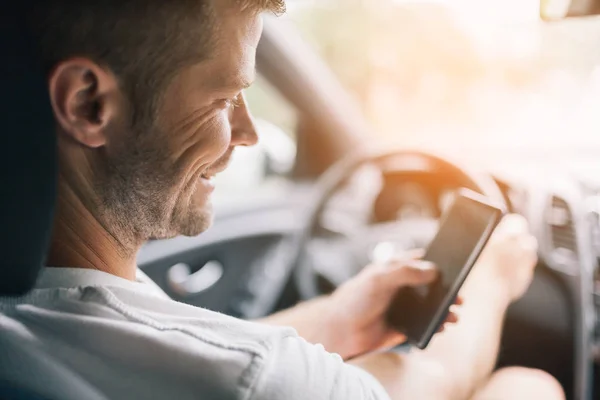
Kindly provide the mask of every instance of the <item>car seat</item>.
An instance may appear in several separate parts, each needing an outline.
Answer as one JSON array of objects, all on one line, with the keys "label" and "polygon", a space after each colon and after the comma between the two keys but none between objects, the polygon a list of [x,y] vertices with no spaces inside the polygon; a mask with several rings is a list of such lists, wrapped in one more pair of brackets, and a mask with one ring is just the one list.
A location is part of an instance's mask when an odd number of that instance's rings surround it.
[{"label": "car seat", "polygon": [[[2,257],[0,261],[0,296],[17,296],[25,294],[33,285],[44,261],[51,231],[55,194],[55,176],[56,172],[54,124],[47,92],[40,65],[35,60],[32,45],[27,36],[23,10],[29,2],[23,0],[0,2],[0,73],[1,89],[0,104],[2,148],[4,154],[0,159],[0,243]],[[58,362],[46,354],[43,341],[34,337],[22,326],[8,316],[0,314],[0,400],[59,400],[82,399],[99,400],[104,398],[100,393]]]}]

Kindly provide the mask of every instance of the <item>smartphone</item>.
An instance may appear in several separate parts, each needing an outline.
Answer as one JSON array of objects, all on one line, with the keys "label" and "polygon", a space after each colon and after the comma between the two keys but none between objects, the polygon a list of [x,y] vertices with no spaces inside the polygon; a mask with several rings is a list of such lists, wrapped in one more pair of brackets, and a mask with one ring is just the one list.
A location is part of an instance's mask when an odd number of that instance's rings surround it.
[{"label": "smartphone", "polygon": [[446,318],[450,307],[454,302],[460,289],[503,215],[505,211],[499,206],[493,205],[482,195],[466,189],[460,189],[443,216],[437,233],[426,250],[424,260],[434,263],[440,272],[435,282],[425,287],[403,288],[395,296],[387,315],[389,324],[407,336],[409,342],[421,349],[426,348],[434,334],[438,331]]}]

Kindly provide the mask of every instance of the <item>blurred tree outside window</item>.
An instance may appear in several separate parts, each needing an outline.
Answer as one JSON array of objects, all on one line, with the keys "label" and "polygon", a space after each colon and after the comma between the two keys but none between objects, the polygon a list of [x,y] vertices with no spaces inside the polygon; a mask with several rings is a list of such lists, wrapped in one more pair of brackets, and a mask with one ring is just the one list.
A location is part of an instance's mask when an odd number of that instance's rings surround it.
[{"label": "blurred tree outside window", "polygon": [[539,20],[539,0],[452,0],[442,1],[392,0],[333,0],[316,2],[296,0],[285,18],[292,20],[332,69],[349,92],[357,99],[373,128],[373,134],[382,140],[444,152],[458,152],[467,142],[484,158],[502,148],[515,155],[572,149],[573,154],[580,148],[600,150],[600,114],[594,111],[600,101],[598,86],[600,79],[600,21],[596,18],[544,23]]}]

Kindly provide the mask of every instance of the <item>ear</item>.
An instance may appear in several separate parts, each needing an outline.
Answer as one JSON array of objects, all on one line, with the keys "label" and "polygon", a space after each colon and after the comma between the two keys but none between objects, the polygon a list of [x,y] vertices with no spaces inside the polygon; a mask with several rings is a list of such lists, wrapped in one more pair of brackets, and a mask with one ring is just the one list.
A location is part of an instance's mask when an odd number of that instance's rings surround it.
[{"label": "ear", "polygon": [[119,97],[119,90],[116,77],[109,71],[105,70],[91,60],[83,58],[74,58],[62,62],[55,67],[49,77],[49,93],[55,117],[63,132],[82,145],[93,148],[105,145],[107,140],[107,128],[117,116]]}]

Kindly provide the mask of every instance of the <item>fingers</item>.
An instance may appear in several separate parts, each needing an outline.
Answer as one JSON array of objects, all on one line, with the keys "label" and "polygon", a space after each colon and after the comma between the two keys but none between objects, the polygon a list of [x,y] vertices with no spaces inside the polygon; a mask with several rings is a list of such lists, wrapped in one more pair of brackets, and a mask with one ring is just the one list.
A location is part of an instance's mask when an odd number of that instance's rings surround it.
[{"label": "fingers", "polygon": [[528,222],[523,216],[515,214],[510,214],[503,218],[495,231],[490,244],[485,248],[496,248],[495,252],[500,253],[503,251],[513,255],[530,254],[537,254],[538,244],[536,239],[529,231]]},{"label": "fingers", "polygon": [[449,312],[447,317],[438,330],[437,333],[441,333],[445,331],[445,328],[446,324],[454,324],[458,322],[459,318],[457,314],[453,312]]},{"label": "fingers", "polygon": [[509,214],[502,219],[496,230],[496,233],[508,236],[519,236],[528,233],[529,229],[529,225],[527,220],[523,216],[516,214]]},{"label": "fingers", "polygon": [[395,289],[404,286],[412,286],[425,285],[434,281],[437,276],[437,270],[433,264],[429,262],[421,260],[425,252],[423,249],[415,249],[404,252],[401,256],[388,261],[383,264],[373,266],[379,276],[380,280],[384,285]]},{"label": "fingers", "polygon": [[523,237],[521,244],[521,245],[525,250],[532,251],[536,253],[537,253],[538,249],[538,242],[536,238],[532,236],[528,236],[524,238]]},{"label": "fingers", "polygon": [[398,253],[390,244],[385,242],[378,245],[374,251],[373,258],[373,262],[376,264],[385,264],[395,260],[405,260],[420,259],[424,256],[425,252],[423,249],[414,249],[402,251]]},{"label": "fingers", "polygon": [[386,269],[382,270],[382,278],[390,285],[395,287],[425,285],[433,282],[437,276],[437,271],[434,265],[430,262],[419,260],[407,260],[405,261],[395,261],[388,264]]},{"label": "fingers", "polygon": [[447,318],[445,319],[444,324],[453,323],[457,323],[459,319],[457,314],[451,311],[448,314]]},{"label": "fingers", "polygon": [[[537,258],[538,244],[536,237],[529,233],[528,222],[523,216],[512,214],[507,216],[503,219],[494,233],[493,239],[490,243],[490,248],[495,248],[492,254],[496,253],[495,256],[502,256],[503,252],[513,258],[526,257],[533,259],[534,265]],[[507,262],[500,262],[500,264],[510,264]]]},{"label": "fingers", "polygon": [[425,249],[422,249],[418,248],[416,249],[412,249],[407,251],[400,257],[397,259],[407,259],[418,260],[423,258],[425,254]]},{"label": "fingers", "polygon": [[518,232],[527,231],[528,227],[528,222],[526,218],[519,214],[507,214],[502,220],[500,224],[501,227],[509,232],[512,230]]}]

